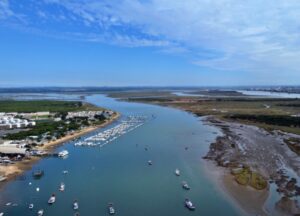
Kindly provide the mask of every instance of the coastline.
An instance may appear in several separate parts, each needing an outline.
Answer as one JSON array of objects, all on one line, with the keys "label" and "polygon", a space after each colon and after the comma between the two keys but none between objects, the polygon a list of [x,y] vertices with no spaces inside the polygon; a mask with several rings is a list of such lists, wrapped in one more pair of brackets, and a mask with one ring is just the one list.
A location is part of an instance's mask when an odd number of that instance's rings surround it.
[{"label": "coastline", "polygon": [[[0,182],[0,189],[7,183],[14,179],[15,179],[26,171],[31,169],[33,165],[43,158],[43,157],[32,156],[28,159],[25,159],[22,161],[17,162],[13,164],[5,166],[0,166],[0,173],[4,173],[2,174],[6,177],[6,181]],[[52,151],[59,146],[73,139],[75,139],[89,133],[101,128],[105,127],[117,120],[121,115],[120,113],[116,113],[111,119],[107,120],[101,124],[93,126],[88,127],[81,130],[79,130],[70,135],[65,136],[57,140],[46,143],[44,146],[37,148],[40,150]]]}]

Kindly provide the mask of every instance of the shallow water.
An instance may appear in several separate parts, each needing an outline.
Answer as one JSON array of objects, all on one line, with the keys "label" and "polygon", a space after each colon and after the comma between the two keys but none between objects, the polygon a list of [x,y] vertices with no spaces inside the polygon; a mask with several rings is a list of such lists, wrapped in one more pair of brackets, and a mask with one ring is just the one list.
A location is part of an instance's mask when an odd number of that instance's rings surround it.
[{"label": "shallow water", "polygon": [[[216,128],[205,125],[194,116],[188,113],[175,109],[142,104],[122,102],[99,95],[86,97],[86,100],[100,106],[110,108],[121,113],[123,118],[129,115],[139,115],[148,116],[150,120],[140,127],[120,137],[102,148],[74,147],[74,142],[70,142],[56,150],[66,149],[71,153],[67,159],[51,158],[43,159],[34,166],[33,170],[39,168],[45,170],[45,176],[39,180],[32,179],[32,170],[24,173],[24,180],[18,180],[8,183],[1,192],[0,205],[0,212],[4,211],[6,215],[25,216],[36,215],[37,209],[44,208],[46,216],[63,215],[61,216],[73,215],[72,204],[73,200],[79,200],[79,211],[81,216],[102,215],[108,215],[107,208],[107,202],[113,202],[118,215],[129,216],[139,216],[170,215],[174,216],[197,215],[228,215],[232,216],[240,214],[222,194],[210,179],[205,176],[205,170],[202,158],[208,150],[209,143],[214,140],[219,132]],[[183,202],[186,197],[190,198],[196,206],[196,212],[191,212],[186,209]],[[57,194],[57,202],[52,206],[47,206],[47,201],[52,192]],[[181,182],[185,180],[191,186],[191,191],[184,191],[181,186]],[[57,190],[61,182],[66,183],[66,190],[62,193]],[[177,168],[181,170],[181,176],[175,176],[173,171]],[[35,207],[33,211],[28,210],[29,203],[34,203]],[[19,206],[4,206],[8,202],[15,203]],[[153,160],[153,165],[148,167],[147,160]],[[63,169],[70,172],[66,175],[62,174]],[[114,127],[119,122],[116,122],[108,127]],[[40,192],[35,191],[35,187],[40,187]],[[149,150],[145,152],[145,146],[148,146]],[[95,132],[84,137],[92,136]],[[185,150],[186,145],[190,148]],[[153,114],[156,118],[152,119]]]},{"label": "shallow water", "polygon": [[252,96],[264,97],[279,98],[300,98],[300,94],[294,93],[275,92],[263,91],[257,91],[245,90],[241,90],[237,92],[239,92],[245,95]]}]

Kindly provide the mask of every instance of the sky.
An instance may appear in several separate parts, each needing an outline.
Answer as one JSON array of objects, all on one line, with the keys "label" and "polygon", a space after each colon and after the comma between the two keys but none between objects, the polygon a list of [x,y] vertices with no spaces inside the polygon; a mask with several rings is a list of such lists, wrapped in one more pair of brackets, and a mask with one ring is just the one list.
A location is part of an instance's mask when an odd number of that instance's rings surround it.
[{"label": "sky", "polygon": [[218,86],[263,85],[300,85],[300,0],[129,0],[0,0],[0,87],[21,86]]}]

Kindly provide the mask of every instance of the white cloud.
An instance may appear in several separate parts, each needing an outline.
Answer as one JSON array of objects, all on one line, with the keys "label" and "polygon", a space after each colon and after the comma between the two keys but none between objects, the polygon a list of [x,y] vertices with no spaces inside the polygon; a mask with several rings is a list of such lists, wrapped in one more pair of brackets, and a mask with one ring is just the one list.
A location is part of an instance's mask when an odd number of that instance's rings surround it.
[{"label": "white cloud", "polygon": [[13,15],[13,13],[10,9],[8,0],[0,0],[0,19],[3,19],[8,18],[8,17]]},{"label": "white cloud", "polygon": [[[300,55],[299,51],[300,41],[300,0],[246,0],[242,1],[236,0],[187,0],[183,1],[169,0],[75,0],[43,0],[48,5],[58,5],[64,8],[70,14],[63,16],[62,22],[81,22],[87,29],[91,28],[91,32],[85,29],[80,35],[90,41],[104,41],[127,46],[152,46],[161,47],[162,52],[189,53],[192,62],[199,65],[224,70],[244,70],[263,71],[272,70],[279,71],[283,68],[299,72],[300,64]],[[0,8],[6,8],[5,13],[10,13],[7,0],[2,1]],[[205,56],[206,52],[215,54]]]}]

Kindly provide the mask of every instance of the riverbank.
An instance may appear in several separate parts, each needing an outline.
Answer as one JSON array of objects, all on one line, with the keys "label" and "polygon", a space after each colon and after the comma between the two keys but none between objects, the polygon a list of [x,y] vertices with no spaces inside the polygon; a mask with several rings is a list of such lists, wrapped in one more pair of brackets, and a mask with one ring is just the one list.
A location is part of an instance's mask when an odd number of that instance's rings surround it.
[{"label": "riverbank", "polygon": [[268,214],[267,213],[264,207],[264,203],[265,203],[269,195],[268,190],[257,191],[249,187],[242,187],[235,182],[232,176],[228,170],[218,166],[211,161],[206,160],[204,163],[205,171],[208,177],[213,180],[217,188],[226,199],[230,201],[233,206],[243,215],[259,215],[263,216]]},{"label": "riverbank", "polygon": [[[37,149],[42,150],[49,152],[50,152],[57,147],[69,141],[77,138],[101,128],[105,127],[112,123],[120,117],[120,113],[116,113],[112,117],[101,124],[88,127],[56,140],[45,144]],[[0,182],[0,188],[7,182],[16,178],[24,172],[30,169],[36,163],[40,160],[42,159],[42,157],[30,156],[32,157],[17,162],[13,164],[4,166],[0,165],[0,174],[5,177],[6,177],[6,181],[2,182]]]},{"label": "riverbank", "polygon": [[[297,214],[300,210],[294,197],[299,193],[298,189],[297,180],[300,171],[299,169],[300,161],[297,155],[286,145],[285,140],[297,136],[297,135],[285,133],[278,131],[270,132],[257,127],[234,122],[230,122],[218,119],[212,116],[206,118],[206,122],[221,129],[224,135],[218,137],[216,141],[210,145],[210,149],[208,153],[204,158],[210,161],[214,161],[218,169],[223,169],[226,174],[222,176],[222,183],[225,187],[223,188],[243,209],[251,214],[270,215],[268,212],[270,211],[274,212],[276,206],[276,210],[282,214],[289,215]],[[252,171],[250,172],[256,173],[256,183],[258,175],[261,183],[263,181],[268,184],[266,188],[262,190],[255,189],[255,185],[251,184],[251,175],[244,175],[242,180],[248,179],[245,184],[233,173],[242,170],[246,167]],[[269,189],[271,184],[275,184],[277,190],[272,193],[279,193],[281,197],[285,197],[284,200],[288,199],[289,203],[282,200],[276,200],[267,211],[264,207],[268,198],[272,196]],[[287,170],[292,170],[296,176],[291,175]],[[256,205],[254,200],[261,200]]]}]

